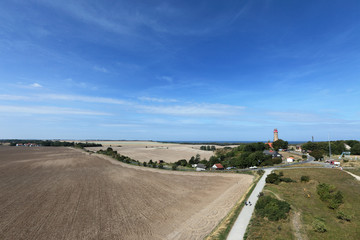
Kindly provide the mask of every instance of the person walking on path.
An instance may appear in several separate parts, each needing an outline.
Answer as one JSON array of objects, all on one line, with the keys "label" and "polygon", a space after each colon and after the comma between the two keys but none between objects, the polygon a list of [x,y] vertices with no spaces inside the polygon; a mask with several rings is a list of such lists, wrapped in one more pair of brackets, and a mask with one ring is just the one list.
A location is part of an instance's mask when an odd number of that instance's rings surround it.
[{"label": "person walking on path", "polygon": [[273,170],[273,168],[268,168],[270,169],[266,169],[264,174],[259,181],[253,191],[249,198],[248,205],[249,203],[249,207],[245,208],[242,209],[231,230],[227,238],[227,240],[242,240],[246,231],[246,229],[250,221],[252,214],[254,210],[254,206],[252,206],[251,201],[255,204],[258,199],[258,195],[262,192],[263,188],[265,185],[265,180],[268,174],[270,174]]}]

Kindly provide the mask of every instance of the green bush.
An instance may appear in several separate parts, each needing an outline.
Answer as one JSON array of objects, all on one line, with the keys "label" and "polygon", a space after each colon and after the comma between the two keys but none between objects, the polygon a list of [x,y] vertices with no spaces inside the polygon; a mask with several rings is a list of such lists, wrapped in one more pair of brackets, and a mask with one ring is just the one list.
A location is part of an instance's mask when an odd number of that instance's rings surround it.
[{"label": "green bush", "polygon": [[287,218],[287,214],[290,210],[290,206],[287,202],[283,201],[273,198],[270,196],[260,196],[258,200],[255,207],[255,211],[258,216],[262,217],[266,217],[271,221],[277,221],[281,219],[285,219]]},{"label": "green bush", "polygon": [[172,170],[177,170],[177,165],[175,164],[173,165],[172,166]]},{"label": "green bush", "polygon": [[267,182],[265,183],[278,184],[280,181],[279,176],[275,173],[272,173],[268,175],[265,181]]},{"label": "green bush", "polygon": [[343,202],[343,196],[341,192],[339,191],[337,191],[332,197],[328,205],[329,208],[333,209],[337,209]]},{"label": "green bush", "polygon": [[159,167],[161,169],[165,168],[164,167],[163,164],[159,164],[158,168]]},{"label": "green bush", "polygon": [[296,181],[290,178],[280,178],[280,181],[283,182],[289,183],[290,182],[296,182]]},{"label": "green bush", "polygon": [[328,207],[332,209],[337,209],[343,202],[343,196],[341,192],[339,191],[335,192],[336,189],[335,186],[328,184],[324,183],[320,183],[317,187],[317,192],[320,197],[321,200],[328,203]]},{"label": "green bush", "polygon": [[284,175],[283,172],[284,171],[280,171],[278,175],[281,177]]},{"label": "green bush", "polygon": [[264,161],[259,165],[262,166],[273,166],[274,164],[272,160],[273,159],[268,159]]},{"label": "green bush", "polygon": [[313,221],[312,226],[315,232],[323,233],[327,231],[326,226],[324,222],[318,219],[317,219]]},{"label": "green bush", "polygon": [[282,163],[282,159],[278,157],[276,157],[272,159],[273,164],[281,164]]},{"label": "green bush", "polygon": [[338,211],[337,214],[336,218],[337,216],[337,218],[342,220],[349,221],[350,223],[351,219],[351,216],[348,215],[341,211]]},{"label": "green bush", "polygon": [[301,176],[301,180],[300,178],[301,182],[309,182],[310,178],[309,176]]},{"label": "green bush", "polygon": [[266,172],[263,170],[259,170],[258,169],[257,174],[261,176],[262,175]]},{"label": "green bush", "polygon": [[145,162],[143,162],[143,166],[146,167],[147,165],[147,163]]}]

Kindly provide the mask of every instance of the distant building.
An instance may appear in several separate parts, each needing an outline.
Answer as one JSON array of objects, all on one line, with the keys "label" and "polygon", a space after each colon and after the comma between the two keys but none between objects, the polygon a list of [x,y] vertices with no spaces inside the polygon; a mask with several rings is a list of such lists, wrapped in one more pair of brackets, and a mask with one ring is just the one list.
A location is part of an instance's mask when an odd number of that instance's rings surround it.
[{"label": "distant building", "polygon": [[272,143],[270,142],[266,142],[268,143],[264,143],[269,146],[270,149],[274,148],[273,147]]},{"label": "distant building", "polygon": [[288,157],[286,161],[289,163],[290,163],[294,162],[294,158],[292,157]]},{"label": "distant building", "polygon": [[197,164],[196,167],[196,171],[205,171],[206,170],[206,166],[203,164]]},{"label": "distant building", "polygon": [[282,158],[282,155],[280,154],[276,151],[269,150],[265,150],[264,149],[263,154],[267,155],[271,155],[272,157],[273,158],[278,157]]},{"label": "distant building", "polygon": [[274,141],[273,139],[274,142],[278,140],[279,139],[278,136],[278,130],[276,129],[274,129]]},{"label": "distant building", "polygon": [[212,167],[212,169],[219,170],[224,170],[224,166],[223,168],[222,164],[218,163],[219,164],[214,164]]},{"label": "distant building", "polygon": [[295,151],[299,152],[303,152],[302,151],[301,145],[296,145],[296,147]]}]

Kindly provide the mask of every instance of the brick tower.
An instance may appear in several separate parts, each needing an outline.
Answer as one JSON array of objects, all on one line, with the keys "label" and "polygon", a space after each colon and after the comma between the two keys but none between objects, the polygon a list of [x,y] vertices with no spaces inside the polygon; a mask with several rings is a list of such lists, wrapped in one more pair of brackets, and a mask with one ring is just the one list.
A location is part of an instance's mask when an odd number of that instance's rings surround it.
[{"label": "brick tower", "polygon": [[276,129],[274,129],[274,142],[278,140],[279,139],[278,136],[278,130]]}]

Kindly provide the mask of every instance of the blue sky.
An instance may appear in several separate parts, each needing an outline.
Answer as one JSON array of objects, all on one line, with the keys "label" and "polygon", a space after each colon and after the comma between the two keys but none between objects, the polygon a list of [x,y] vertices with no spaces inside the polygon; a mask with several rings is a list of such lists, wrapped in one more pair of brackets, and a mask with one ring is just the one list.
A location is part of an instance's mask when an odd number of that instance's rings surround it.
[{"label": "blue sky", "polygon": [[280,138],[290,141],[297,140],[326,140],[330,134],[331,139],[360,139],[360,1],[354,1],[194,1],[44,1],[12,1],[0,2],[0,138],[85,139],[215,140],[271,141],[273,128],[278,128]]}]

